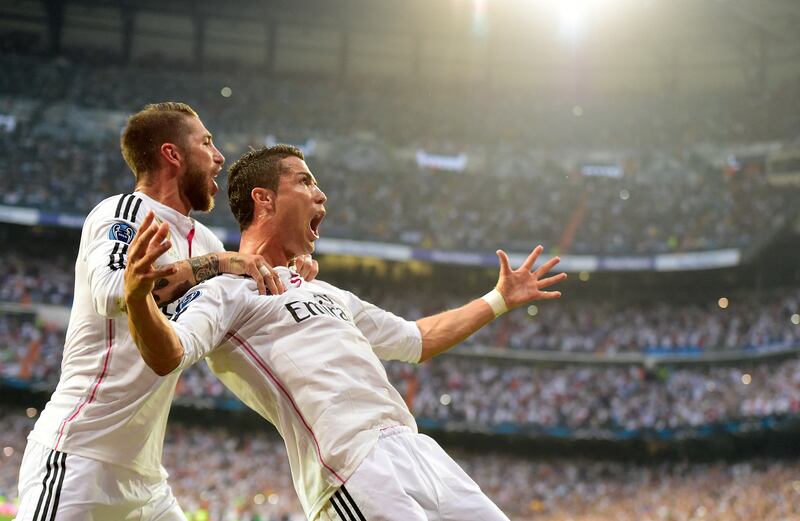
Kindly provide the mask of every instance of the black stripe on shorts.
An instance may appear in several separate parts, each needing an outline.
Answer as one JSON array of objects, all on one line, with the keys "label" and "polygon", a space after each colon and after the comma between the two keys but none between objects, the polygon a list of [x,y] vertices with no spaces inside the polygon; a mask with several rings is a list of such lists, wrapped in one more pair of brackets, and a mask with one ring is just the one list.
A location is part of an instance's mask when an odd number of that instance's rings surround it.
[{"label": "black stripe on shorts", "polygon": [[340,518],[344,521],[366,521],[365,518],[351,496],[347,491],[343,484],[333,495],[330,501]]},{"label": "black stripe on shorts", "polygon": [[[47,470],[42,483],[43,486],[32,521],[55,521],[57,510],[66,470],[66,454],[58,451],[50,451],[46,465]],[[50,514],[48,518],[48,511]]]}]

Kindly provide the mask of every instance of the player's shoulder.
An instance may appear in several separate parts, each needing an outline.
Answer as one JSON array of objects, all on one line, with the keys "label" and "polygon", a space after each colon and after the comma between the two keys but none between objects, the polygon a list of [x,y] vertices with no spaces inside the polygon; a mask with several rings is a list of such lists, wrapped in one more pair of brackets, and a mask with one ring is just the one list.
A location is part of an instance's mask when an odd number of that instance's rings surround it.
[{"label": "player's shoulder", "polygon": [[357,297],[348,291],[338,287],[332,284],[316,278],[315,280],[307,282],[310,288],[318,290],[322,292],[335,295],[344,300],[352,299]]},{"label": "player's shoulder", "polygon": [[133,193],[119,194],[108,197],[96,205],[87,218],[87,221],[100,220],[115,220],[128,222],[134,224],[142,220],[149,206],[144,197],[137,193]]},{"label": "player's shoulder", "polygon": [[258,294],[257,285],[253,279],[243,275],[225,274],[220,274],[194,287],[201,290],[205,289],[233,297],[251,294]]},{"label": "player's shoulder", "polygon": [[176,302],[176,313],[181,312],[195,301],[209,305],[218,306],[226,303],[239,302],[247,298],[247,295],[253,292],[257,293],[255,282],[248,278],[242,276],[223,274],[207,280],[191,288]]},{"label": "player's shoulder", "polygon": [[326,290],[338,292],[343,291],[337,287],[332,284],[319,279],[316,279],[311,281],[307,281],[305,282],[313,287],[315,287]]}]

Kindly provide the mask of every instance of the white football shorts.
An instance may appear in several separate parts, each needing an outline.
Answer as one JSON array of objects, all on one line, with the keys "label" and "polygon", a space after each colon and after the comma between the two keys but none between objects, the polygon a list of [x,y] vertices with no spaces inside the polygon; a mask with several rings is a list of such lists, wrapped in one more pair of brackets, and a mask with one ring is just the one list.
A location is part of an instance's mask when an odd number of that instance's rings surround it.
[{"label": "white football shorts", "polygon": [[407,427],[401,426],[384,430],[374,448],[343,486],[338,489],[317,517],[319,521],[509,521],[508,517],[483,493],[479,487],[443,449],[431,438],[422,434],[417,434]]},{"label": "white football shorts", "polygon": [[79,456],[52,450],[32,440],[28,440],[20,469],[19,488],[20,505],[15,521],[187,521],[165,479],[146,478],[128,469]]}]

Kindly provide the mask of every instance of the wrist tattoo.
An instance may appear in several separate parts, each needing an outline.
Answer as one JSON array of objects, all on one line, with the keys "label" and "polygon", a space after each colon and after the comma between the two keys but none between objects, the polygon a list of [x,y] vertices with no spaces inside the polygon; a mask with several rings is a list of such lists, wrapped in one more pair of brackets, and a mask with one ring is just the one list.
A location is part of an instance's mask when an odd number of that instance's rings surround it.
[{"label": "wrist tattoo", "polygon": [[236,256],[232,256],[229,260],[229,267],[232,272],[238,273],[244,270],[245,262],[243,258]]},{"label": "wrist tattoo", "polygon": [[218,275],[219,273],[219,258],[215,253],[207,256],[191,258],[188,261],[191,267],[196,283],[202,282]]}]

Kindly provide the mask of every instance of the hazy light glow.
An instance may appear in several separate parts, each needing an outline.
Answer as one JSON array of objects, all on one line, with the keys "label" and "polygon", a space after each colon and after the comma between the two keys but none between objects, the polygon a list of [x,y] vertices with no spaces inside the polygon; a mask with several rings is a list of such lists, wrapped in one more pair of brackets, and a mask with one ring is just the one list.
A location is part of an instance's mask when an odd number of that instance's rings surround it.
[{"label": "hazy light glow", "polygon": [[744,385],[748,385],[751,383],[752,379],[751,375],[747,373],[744,373],[741,377],[741,381]]},{"label": "hazy light glow", "polygon": [[535,317],[538,313],[538,307],[535,305],[531,305],[527,307],[527,312],[530,317]]},{"label": "hazy light glow", "polygon": [[488,0],[472,0],[472,31],[478,36],[484,36],[488,31],[488,21],[487,6]]},{"label": "hazy light glow", "polygon": [[729,300],[725,297],[721,297],[718,301],[718,306],[722,309],[726,309],[729,305]]},{"label": "hazy light glow", "polygon": [[447,406],[451,403],[452,399],[450,395],[448,394],[442,394],[440,398],[440,403],[445,406]]},{"label": "hazy light glow", "polygon": [[581,37],[593,14],[606,2],[603,0],[553,0],[552,4],[555,8],[560,30],[563,36],[571,40],[577,40]]},{"label": "hazy light glow", "polygon": [[800,314],[795,313],[795,314],[792,315],[790,319],[793,324],[796,325],[800,325]]}]

